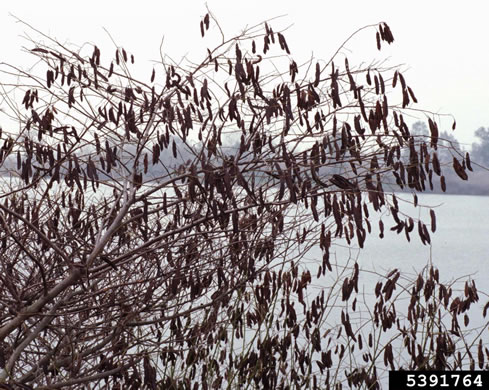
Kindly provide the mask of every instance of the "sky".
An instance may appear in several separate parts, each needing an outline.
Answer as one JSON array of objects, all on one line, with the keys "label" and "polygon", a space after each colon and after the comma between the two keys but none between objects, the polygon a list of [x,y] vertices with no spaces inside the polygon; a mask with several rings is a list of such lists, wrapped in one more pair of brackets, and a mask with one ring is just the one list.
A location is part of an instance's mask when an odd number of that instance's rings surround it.
[{"label": "sky", "polygon": [[[378,53],[375,43],[375,30],[367,30],[355,37],[343,50],[350,60],[350,65],[368,62],[372,59],[386,58],[389,65],[403,65],[407,82],[413,89],[419,102],[417,107],[436,113],[453,115],[458,123],[454,136],[469,148],[474,139],[473,134],[478,127],[489,126],[489,51],[487,47],[489,33],[486,1],[473,0],[469,2],[429,0],[404,2],[394,1],[321,1],[259,0],[227,1],[222,0],[146,1],[85,0],[76,2],[53,0],[38,1],[26,0],[21,1],[3,0],[0,4],[0,61],[21,66],[32,64],[21,50],[21,46],[33,46],[20,36],[27,30],[25,25],[16,21],[15,16],[58,41],[77,44],[96,43],[99,47],[108,49],[107,60],[114,54],[113,41],[135,55],[137,63],[150,69],[160,57],[160,49],[177,62],[184,56],[190,58],[203,50],[205,45],[211,46],[212,40],[202,41],[198,24],[209,8],[228,37],[239,34],[244,28],[278,16],[271,24],[275,31],[287,29],[285,36],[294,58],[306,60],[312,56],[319,59],[328,60],[350,34],[363,26],[384,21],[390,26],[396,41]],[[441,116],[441,129],[450,131],[453,120],[450,116]],[[218,28],[214,25],[210,31],[218,41]],[[420,115],[417,119],[424,120],[426,116]]]}]

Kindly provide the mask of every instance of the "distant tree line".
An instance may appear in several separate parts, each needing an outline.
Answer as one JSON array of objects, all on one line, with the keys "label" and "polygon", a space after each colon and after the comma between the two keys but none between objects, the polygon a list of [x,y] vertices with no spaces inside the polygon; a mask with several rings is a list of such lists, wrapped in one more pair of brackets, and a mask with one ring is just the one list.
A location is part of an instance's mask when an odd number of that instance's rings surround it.
[{"label": "distant tree line", "polygon": [[489,167],[489,128],[481,127],[473,134],[478,138],[478,142],[472,144],[472,152],[471,154],[473,158],[477,163],[482,165],[485,167]]},{"label": "distant tree line", "polygon": [[[474,135],[478,140],[471,145],[470,155],[470,159],[472,171],[468,173],[467,182],[462,183],[457,175],[455,171],[447,171],[446,180],[446,191],[442,190],[438,184],[434,186],[434,192],[445,192],[451,194],[484,195],[489,195],[489,128],[481,127],[475,131]],[[438,156],[441,165],[452,166],[454,157],[458,158],[467,154],[467,150],[457,139],[453,134],[446,131],[441,131],[438,146]],[[415,136],[425,137],[430,133],[425,122],[419,121],[412,124],[411,133]]]}]

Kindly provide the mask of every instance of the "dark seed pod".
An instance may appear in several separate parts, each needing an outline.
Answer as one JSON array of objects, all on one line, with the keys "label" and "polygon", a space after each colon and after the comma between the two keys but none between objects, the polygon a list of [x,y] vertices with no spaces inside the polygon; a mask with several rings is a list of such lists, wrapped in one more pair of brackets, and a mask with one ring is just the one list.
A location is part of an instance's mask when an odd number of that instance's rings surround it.
[{"label": "dark seed pod", "polygon": [[204,18],[204,22],[206,30],[210,29],[209,28],[210,20],[209,14],[207,13]]},{"label": "dark seed pod", "polygon": [[434,233],[436,230],[436,218],[435,213],[433,209],[430,209],[431,225],[431,231]]},{"label": "dark seed pod", "polygon": [[463,167],[457,159],[456,157],[453,157],[453,167],[458,176],[463,180],[468,180],[468,176]]},{"label": "dark seed pod", "polygon": [[414,102],[417,103],[418,103],[418,102],[411,88],[409,87],[407,87],[407,89],[409,93],[409,94]]},{"label": "dark seed pod", "polygon": [[391,44],[394,40],[393,34],[392,33],[389,27],[386,23],[381,23],[379,27],[379,28],[382,32],[382,39],[388,43],[389,44]]},{"label": "dark seed pod", "polygon": [[436,152],[434,152],[432,158],[432,162],[433,170],[439,177],[441,174],[441,172],[440,163]]},{"label": "dark seed pod", "polygon": [[442,175],[440,178],[440,185],[443,192],[446,192],[446,186],[445,177]]},{"label": "dark seed pod", "polygon": [[396,70],[394,74],[392,85],[393,88],[395,88],[397,84],[398,75],[398,71]]},{"label": "dark seed pod", "polygon": [[314,87],[317,87],[319,85],[320,79],[320,67],[319,63],[316,63],[315,79],[314,83]]},{"label": "dark seed pod", "polygon": [[469,153],[467,151],[465,158],[465,160],[467,168],[468,169],[471,171],[473,171],[471,164],[471,161]]}]

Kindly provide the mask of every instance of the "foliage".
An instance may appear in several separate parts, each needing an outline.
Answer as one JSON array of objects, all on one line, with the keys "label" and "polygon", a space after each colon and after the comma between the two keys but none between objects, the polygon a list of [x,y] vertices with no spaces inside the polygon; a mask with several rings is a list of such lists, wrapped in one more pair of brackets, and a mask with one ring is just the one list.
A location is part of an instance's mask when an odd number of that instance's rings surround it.
[{"label": "foliage", "polygon": [[[132,77],[130,70],[136,59],[120,46],[111,62],[105,62],[97,45],[87,54],[45,36],[31,43],[38,65],[27,72],[11,65],[1,68],[8,88],[3,95],[16,126],[2,131],[0,159],[11,180],[4,180],[0,204],[1,308],[0,329],[2,381],[9,388],[141,388],[318,388],[348,381],[358,386],[378,387],[378,357],[384,355],[385,365],[394,365],[391,344],[364,342],[372,352],[365,353],[362,365],[348,362],[349,350],[362,349],[362,323],[353,321],[356,303],[349,304],[358,290],[359,266],[335,263],[328,253],[335,239],[363,246],[378,213],[390,212],[396,231],[409,237],[416,232],[424,244],[430,244],[430,232],[424,222],[404,215],[390,190],[405,188],[417,193],[444,178],[437,154],[439,131],[433,117],[429,118],[430,135],[412,137],[402,114],[417,99],[400,70],[376,64],[354,67],[338,54],[326,62],[297,63],[292,57],[284,35],[265,23],[217,44],[199,64],[177,65],[164,60],[146,81]],[[417,322],[427,318],[419,298],[421,293],[455,315],[465,312],[451,301],[449,288],[435,298],[432,273],[422,287],[417,280],[408,317],[415,331],[406,328],[402,337],[411,346],[409,368],[448,367],[445,352],[415,352]],[[393,271],[376,293],[379,301],[372,313],[372,331],[386,332],[395,325],[396,315],[390,300],[399,283],[399,272]],[[377,46],[394,41],[386,23],[367,27],[376,30]],[[302,259],[318,242],[323,256],[312,266]],[[202,37],[215,22],[208,13],[200,24]],[[443,330],[436,341],[442,351],[452,345]],[[459,155],[455,169],[463,177],[468,161]],[[467,306],[476,301],[470,286]],[[335,301],[345,307],[335,313]],[[12,96],[21,94],[21,106]]]},{"label": "foliage", "polygon": [[475,131],[474,135],[478,138],[478,142],[474,143],[472,146],[472,155],[474,159],[477,163],[489,168],[489,128],[481,127]]}]

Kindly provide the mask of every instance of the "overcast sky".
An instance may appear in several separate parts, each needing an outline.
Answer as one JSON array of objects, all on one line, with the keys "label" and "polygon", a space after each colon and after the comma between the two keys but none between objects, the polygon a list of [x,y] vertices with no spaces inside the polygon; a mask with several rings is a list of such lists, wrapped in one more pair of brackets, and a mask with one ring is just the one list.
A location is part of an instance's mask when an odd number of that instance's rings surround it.
[{"label": "overcast sky", "polygon": [[[425,1],[412,0],[408,2],[390,1],[333,1],[246,0],[238,1],[210,0],[206,2],[228,36],[238,33],[247,25],[252,25],[273,17],[286,15],[271,23],[275,30],[290,26],[286,34],[287,41],[294,57],[305,60],[312,55],[327,60],[350,34],[362,26],[383,21],[388,23],[395,37],[395,43],[379,54],[375,44],[375,30],[369,30],[358,36],[347,46],[351,64],[388,56],[390,65],[403,64],[409,70],[405,74],[408,84],[412,86],[419,101],[418,107],[440,113],[453,114],[457,121],[457,129],[454,135],[462,142],[471,144],[473,132],[480,126],[489,126],[489,52],[487,45],[489,34],[487,1]],[[0,7],[0,61],[20,65],[28,65],[19,48],[27,43],[18,37],[27,29],[8,14],[11,13],[35,27],[63,42],[68,41],[81,45],[86,42],[92,42],[103,48],[111,48],[106,58],[113,55],[112,45],[105,28],[116,42],[135,55],[139,64],[147,62],[148,69],[152,68],[150,60],[158,60],[161,40],[164,36],[163,51],[176,60],[187,54],[200,51],[202,45],[211,43],[200,38],[199,21],[206,14],[205,2],[196,0],[164,1],[109,1],[105,0],[63,1],[22,1],[2,0]],[[450,118],[442,123],[442,129],[449,129],[452,123]]]}]

